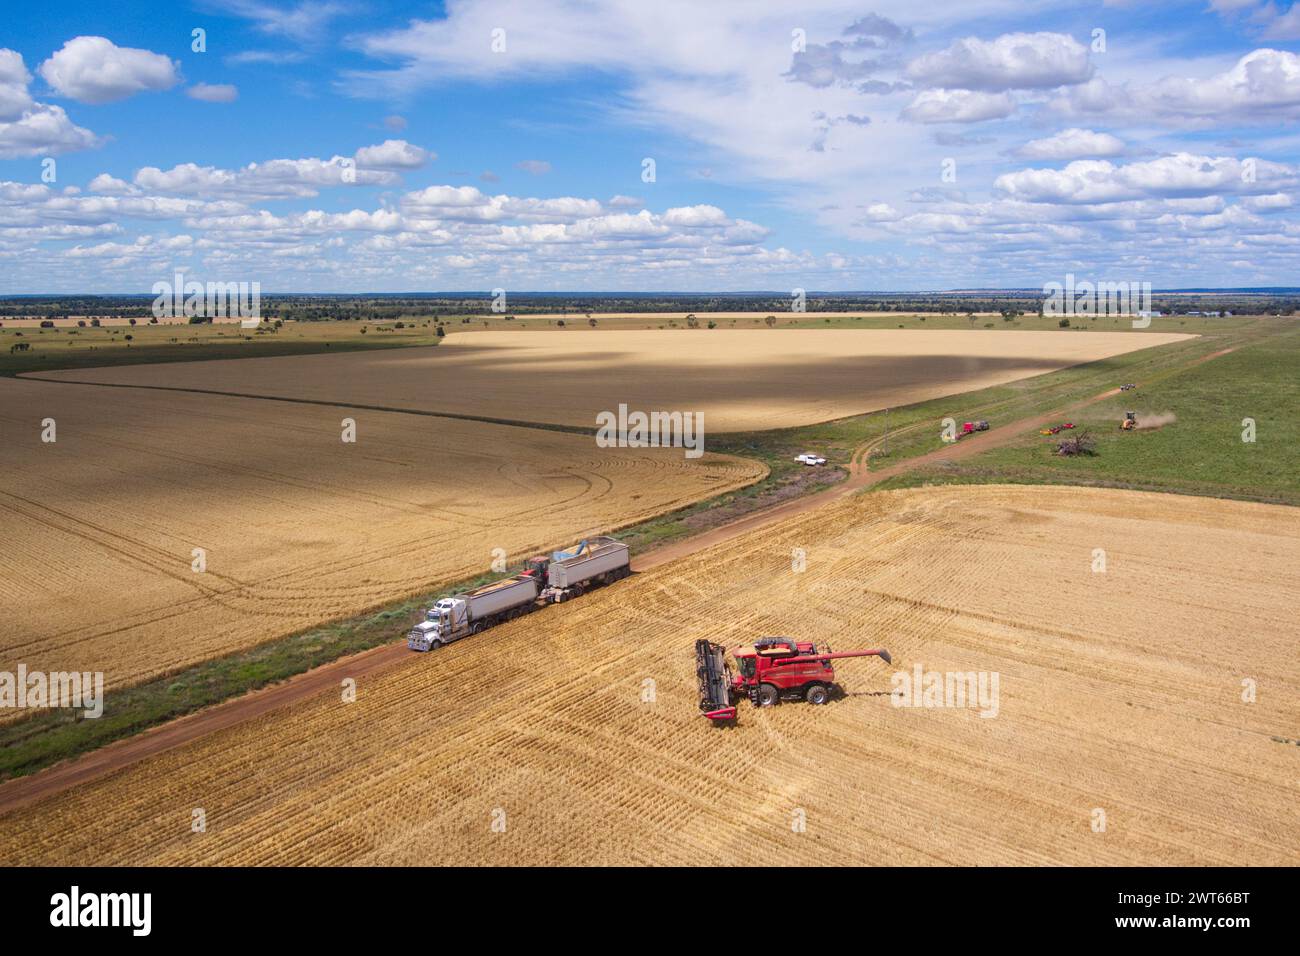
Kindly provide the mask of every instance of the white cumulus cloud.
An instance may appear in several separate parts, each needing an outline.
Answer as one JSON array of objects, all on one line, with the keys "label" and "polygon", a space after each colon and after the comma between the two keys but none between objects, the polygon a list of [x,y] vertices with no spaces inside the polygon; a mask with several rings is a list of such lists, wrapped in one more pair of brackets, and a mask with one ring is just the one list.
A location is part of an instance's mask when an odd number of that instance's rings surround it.
[{"label": "white cumulus cloud", "polygon": [[84,103],[101,104],[124,99],[140,92],[166,90],[179,83],[178,65],[166,56],[141,49],[119,47],[106,38],[97,36],[80,36],[70,40],[40,66],[39,73],[52,88],[62,95]]},{"label": "white cumulus cloud", "polygon": [[1106,160],[1081,160],[1069,163],[1063,170],[1028,169],[1002,175],[995,180],[995,188],[1010,197],[1028,202],[1065,203],[1107,203],[1152,198],[1200,197],[1228,193],[1275,192],[1278,186],[1296,183],[1296,171],[1284,165],[1263,161],[1254,161],[1251,166],[1233,157],[1211,157],[1182,152],[1149,161],[1118,166]]},{"label": "white cumulus cloud", "polygon": [[901,114],[904,119],[926,124],[949,122],[968,123],[1006,117],[1015,112],[1016,104],[1007,93],[991,93],[960,89],[934,89],[921,91],[907,108]]},{"label": "white cumulus cloud", "polygon": [[99,144],[99,139],[90,131],[73,124],[63,109],[56,105],[36,104],[14,122],[0,122],[0,158],[12,158],[63,154],[72,151],[91,148]]},{"label": "white cumulus cloud", "polygon": [[928,86],[989,91],[1005,91],[1015,89],[1041,89],[1081,83],[1089,79],[1093,71],[1087,48],[1068,35],[1048,32],[1006,34],[988,41],[973,37],[957,40],[946,49],[919,57],[908,65],[906,74],[910,79]]},{"label": "white cumulus cloud", "polygon": [[1125,143],[1114,135],[1080,128],[1068,128],[1048,137],[1030,141],[1016,151],[1016,155],[1026,159],[1041,160],[1061,160],[1117,156],[1125,151]]},{"label": "white cumulus cloud", "polygon": [[360,148],[355,155],[355,160],[359,168],[385,169],[392,170],[421,168],[436,157],[434,153],[411,144],[404,140],[390,139],[380,144]]},{"label": "white cumulus cloud", "polygon": [[31,76],[26,69],[21,54],[9,49],[0,49],[0,123],[20,119],[25,111],[33,107],[33,101],[28,91]]}]

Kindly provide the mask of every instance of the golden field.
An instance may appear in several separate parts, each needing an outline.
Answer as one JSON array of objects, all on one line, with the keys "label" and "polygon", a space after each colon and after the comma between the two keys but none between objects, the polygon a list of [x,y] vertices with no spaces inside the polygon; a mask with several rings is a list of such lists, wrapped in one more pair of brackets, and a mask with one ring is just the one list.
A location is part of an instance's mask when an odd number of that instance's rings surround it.
[{"label": "golden field", "polygon": [[[0,378],[0,507],[5,546],[0,551],[0,669],[104,671],[108,687],[126,685],[428,590],[438,584],[487,572],[497,547],[514,562],[535,549],[564,545],[586,534],[620,527],[757,480],[766,473],[762,464],[712,456],[686,461],[680,449],[600,450],[591,437],[432,417],[171,392],[64,385]],[[356,443],[342,442],[344,417],[356,420]],[[54,419],[56,442],[42,442],[42,419]],[[194,571],[195,548],[205,550],[205,570]]]},{"label": "golden field", "polygon": [[[137,764],[119,773],[0,818],[0,860],[10,864],[342,863],[579,864],[1291,864],[1300,856],[1300,751],[1294,740],[1300,709],[1300,664],[1295,653],[1295,607],[1300,601],[1300,511],[1275,506],[1108,490],[994,485],[866,494],[742,537],[365,679],[350,705],[333,692]],[[844,696],[822,707],[790,702],[761,712],[742,701],[736,728],[712,727],[697,714],[692,643],[701,636],[729,644],[781,633],[844,649],[883,645],[895,654],[892,668],[874,659],[836,662]],[[982,718],[975,710],[892,707],[890,673],[928,670],[998,673],[997,716]],[[807,550],[807,570],[790,567],[794,548]],[[190,831],[195,808],[206,814],[206,833]],[[1258,689],[1253,703],[1241,698],[1247,679]]]},{"label": "golden field", "polygon": [[46,378],[205,390],[399,408],[518,421],[594,427],[596,413],[626,404],[630,410],[703,412],[706,434],[797,426],[974,390],[1124,353],[1188,339],[1183,334],[1086,331],[797,329],[719,329],[712,330],[642,331],[556,330],[546,335],[504,330],[449,335],[441,346],[355,353],[144,365],[41,373]]}]

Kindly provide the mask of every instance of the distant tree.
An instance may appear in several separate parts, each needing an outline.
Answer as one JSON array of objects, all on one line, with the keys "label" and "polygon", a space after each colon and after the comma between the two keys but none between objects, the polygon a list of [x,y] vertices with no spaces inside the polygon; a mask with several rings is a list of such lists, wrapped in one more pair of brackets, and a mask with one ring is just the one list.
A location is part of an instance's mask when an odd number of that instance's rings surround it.
[{"label": "distant tree", "polygon": [[764,320],[769,328],[775,327],[777,320],[774,315],[767,315]]},{"label": "distant tree", "polygon": [[597,320],[594,318],[588,317],[588,323],[591,328],[595,328],[597,325]]},{"label": "distant tree", "polygon": [[129,321],[129,325],[133,327],[137,324],[137,320],[135,318],[131,318],[127,321]]},{"label": "distant tree", "polygon": [[687,326],[692,329],[697,329],[699,326],[699,321],[696,315],[692,313],[687,315],[685,319]]},{"label": "distant tree", "polygon": [[565,320],[561,319],[556,322],[557,326],[561,327],[565,327]]},{"label": "distant tree", "polygon": [[716,328],[716,323],[713,319],[709,319],[707,323],[707,328],[712,329]]},{"label": "distant tree", "polygon": [[441,325],[436,326],[436,336],[439,338],[445,337],[445,328]]},{"label": "distant tree", "polygon": [[1063,456],[1094,455],[1096,442],[1086,429],[1074,435],[1066,438],[1058,442],[1057,454]]},{"label": "distant tree", "polygon": [[79,320],[78,323],[78,327],[82,328],[86,327],[86,323],[85,320]]},{"label": "distant tree", "polygon": [[1058,326],[1062,328],[1066,328],[1070,327],[1070,322],[1069,318],[1063,317],[1058,321]]}]

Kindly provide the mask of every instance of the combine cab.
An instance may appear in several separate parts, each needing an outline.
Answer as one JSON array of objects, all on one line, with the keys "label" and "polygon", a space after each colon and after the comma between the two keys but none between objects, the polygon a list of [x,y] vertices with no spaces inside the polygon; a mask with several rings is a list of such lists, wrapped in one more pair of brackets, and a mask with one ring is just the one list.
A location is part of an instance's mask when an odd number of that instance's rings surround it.
[{"label": "combine cab", "polygon": [[887,650],[880,649],[833,652],[828,648],[820,654],[814,644],[781,637],[761,639],[753,644],[735,648],[730,651],[736,662],[736,672],[732,672],[724,646],[704,640],[696,641],[697,675],[699,684],[701,713],[715,722],[733,721],[737,715],[734,701],[740,696],[747,696],[754,706],[772,706],[784,698],[802,699],[816,705],[827,703],[836,678],[831,660],[854,657],[879,656],[887,663],[893,662]]}]

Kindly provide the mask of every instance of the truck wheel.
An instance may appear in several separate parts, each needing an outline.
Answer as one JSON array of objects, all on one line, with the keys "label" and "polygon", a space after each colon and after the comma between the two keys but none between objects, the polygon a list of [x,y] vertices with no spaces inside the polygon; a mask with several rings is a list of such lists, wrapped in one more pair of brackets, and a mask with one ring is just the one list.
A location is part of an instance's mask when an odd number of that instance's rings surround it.
[{"label": "truck wheel", "polygon": [[443,646],[443,642],[438,639],[434,639],[430,644],[430,650],[433,651],[439,650]]},{"label": "truck wheel", "polygon": [[779,697],[779,690],[773,685],[765,683],[760,685],[757,694],[757,702],[760,707],[769,707],[778,703]]},{"label": "truck wheel", "polygon": [[828,699],[828,691],[825,685],[819,684],[813,684],[808,686],[805,693],[805,700],[810,704],[818,705],[825,704]]}]

